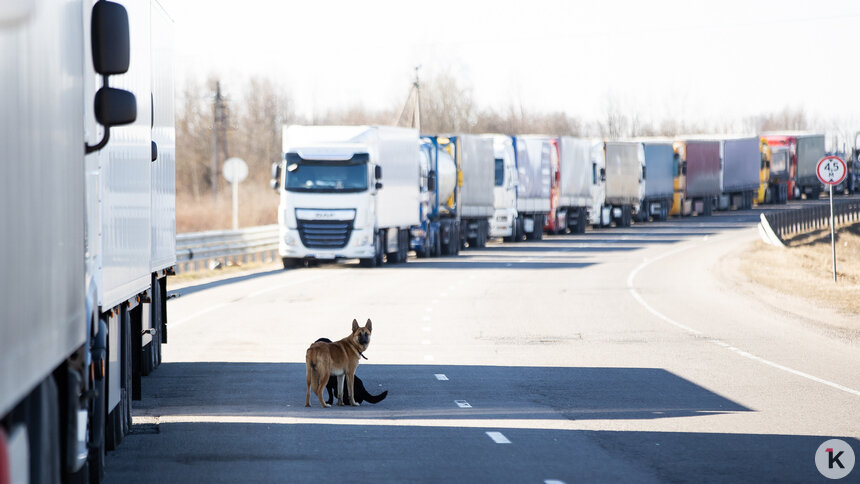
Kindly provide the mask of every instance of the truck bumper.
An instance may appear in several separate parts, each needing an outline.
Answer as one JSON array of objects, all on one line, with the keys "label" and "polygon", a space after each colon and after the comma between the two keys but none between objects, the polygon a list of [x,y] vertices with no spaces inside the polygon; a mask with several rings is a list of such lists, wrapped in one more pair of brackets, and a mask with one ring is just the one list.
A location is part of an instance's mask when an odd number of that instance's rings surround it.
[{"label": "truck bumper", "polygon": [[305,247],[302,242],[297,230],[282,227],[280,231],[279,249],[278,250],[280,257],[285,258],[329,260],[353,258],[369,258],[375,256],[375,249],[372,234],[366,230],[353,230],[345,247],[330,249]]},{"label": "truck bumper", "polygon": [[489,233],[490,237],[508,237],[512,235],[514,226],[514,219],[515,215],[513,211],[503,209],[501,210],[496,210],[490,221],[490,231]]}]

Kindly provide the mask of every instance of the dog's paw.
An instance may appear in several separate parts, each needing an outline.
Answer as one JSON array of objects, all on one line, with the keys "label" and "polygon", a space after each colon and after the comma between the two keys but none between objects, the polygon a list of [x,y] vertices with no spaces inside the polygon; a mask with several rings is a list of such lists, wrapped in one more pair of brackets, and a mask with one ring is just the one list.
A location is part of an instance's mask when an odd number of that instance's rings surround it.
[{"label": "dog's paw", "polygon": [[354,406],[360,406],[361,404],[357,402],[353,402],[349,405]]},{"label": "dog's paw", "polygon": [[329,408],[332,406],[324,403],[322,404],[323,408]]}]

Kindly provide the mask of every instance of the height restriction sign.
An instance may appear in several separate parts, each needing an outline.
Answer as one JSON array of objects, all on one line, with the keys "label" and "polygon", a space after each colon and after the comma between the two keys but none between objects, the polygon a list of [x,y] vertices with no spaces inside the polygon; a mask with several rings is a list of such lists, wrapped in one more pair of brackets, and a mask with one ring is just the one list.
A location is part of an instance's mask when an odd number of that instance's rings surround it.
[{"label": "height restriction sign", "polygon": [[837,156],[824,156],[818,163],[816,169],[816,173],[819,180],[826,185],[837,185],[843,181],[847,175],[847,167],[844,161]]}]

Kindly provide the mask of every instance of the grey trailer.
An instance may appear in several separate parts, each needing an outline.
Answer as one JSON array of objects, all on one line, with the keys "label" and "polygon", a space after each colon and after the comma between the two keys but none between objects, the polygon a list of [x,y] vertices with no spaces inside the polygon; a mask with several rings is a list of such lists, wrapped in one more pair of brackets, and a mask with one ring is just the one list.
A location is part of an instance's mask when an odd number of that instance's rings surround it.
[{"label": "grey trailer", "polygon": [[718,209],[725,210],[732,208],[750,209],[760,184],[761,150],[759,137],[744,137],[725,139],[721,141],[722,145],[721,193],[719,198]]},{"label": "grey trailer", "polygon": [[469,247],[484,247],[489,238],[489,229],[490,219],[494,213],[495,158],[493,140],[476,135],[466,135],[450,136],[456,147],[456,158],[457,165],[462,175],[460,190],[460,233],[463,242],[468,242]]},{"label": "grey trailer", "polygon": [[814,199],[819,198],[820,193],[824,187],[818,179],[816,173],[816,168],[819,160],[825,156],[825,136],[822,134],[797,134],[796,139],[797,161],[797,178],[796,183],[797,191],[796,195],[805,194],[807,198]]},{"label": "grey trailer", "polygon": [[672,141],[647,141],[643,143],[645,163],[643,174],[644,195],[640,203],[640,208],[638,213],[640,221],[647,221],[651,217],[664,221],[668,216],[672,204],[674,192],[674,159],[675,155]]}]

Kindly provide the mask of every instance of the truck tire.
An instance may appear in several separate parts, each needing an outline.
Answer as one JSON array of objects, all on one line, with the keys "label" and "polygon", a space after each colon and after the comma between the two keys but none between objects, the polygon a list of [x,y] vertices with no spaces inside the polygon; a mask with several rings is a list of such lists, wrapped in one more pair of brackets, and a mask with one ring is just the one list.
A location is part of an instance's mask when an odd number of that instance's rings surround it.
[{"label": "truck tire", "polygon": [[710,217],[712,215],[713,209],[713,205],[712,200],[711,200],[707,198],[703,200],[703,210],[702,215],[706,217]]},{"label": "truck tire", "polygon": [[57,386],[53,376],[48,376],[30,395],[27,399],[25,424],[29,443],[29,475],[31,483],[43,483],[47,484],[59,482],[61,473],[59,403]]}]

